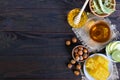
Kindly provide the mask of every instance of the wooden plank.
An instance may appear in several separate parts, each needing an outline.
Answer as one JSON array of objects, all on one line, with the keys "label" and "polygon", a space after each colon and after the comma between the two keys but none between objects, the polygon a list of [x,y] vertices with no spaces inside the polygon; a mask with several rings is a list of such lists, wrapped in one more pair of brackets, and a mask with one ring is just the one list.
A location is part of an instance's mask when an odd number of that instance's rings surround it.
[{"label": "wooden plank", "polygon": [[[64,75],[66,74],[68,75],[72,75],[72,77],[68,77],[71,78],[73,78],[73,75],[72,73],[69,73],[67,67],[65,63],[68,59],[70,56],[67,52],[64,46],[64,41],[62,38],[66,38],[67,36],[68,35],[54,34],[39,34],[30,35],[32,34],[23,33],[15,32],[17,33],[7,32],[1,32],[2,35],[1,36],[0,34],[1,38],[0,42],[5,42],[4,46],[5,47],[1,46],[2,47],[0,51],[1,55],[0,53],[0,74],[1,74],[0,78],[37,78],[44,78],[44,77],[53,79],[54,78],[60,78]],[[68,78],[67,75],[64,79]],[[2,41],[2,40],[6,40],[7,38],[7,41]],[[63,44],[61,44],[62,42]]]},{"label": "wooden plank", "polygon": [[[68,39],[73,36],[73,34],[55,33],[57,34],[52,33],[48,33],[30,32],[32,33],[24,32],[1,32],[2,36],[0,34],[1,38],[5,41],[0,40],[0,42],[4,42],[7,44],[2,44],[5,46],[1,46],[0,55],[0,73],[2,78],[7,79],[5,78],[10,79],[27,78],[27,79],[34,78],[38,78],[42,80],[47,79],[61,79],[66,80],[64,79],[69,79],[71,80],[77,78],[75,77],[74,77],[73,73],[68,71],[67,67],[66,62],[68,62],[69,58],[71,58],[71,53],[68,53],[68,52],[65,46],[65,39]],[[66,75],[66,77],[61,77],[64,75]],[[6,40],[7,38],[8,42],[4,40]],[[11,36],[13,37],[8,37]],[[69,77],[70,76],[72,77]]]},{"label": "wooden plank", "polygon": [[26,56],[17,57],[11,56],[12,57],[6,56],[1,56],[0,59],[0,72],[1,70],[0,74],[4,74],[4,75],[0,77],[9,78],[9,77],[16,78],[14,77],[21,78],[36,78],[34,77],[41,78],[45,78],[43,77],[50,78],[62,78],[62,77],[64,74],[69,75],[70,73],[71,77],[66,76],[66,77],[63,78],[74,78],[73,74],[69,71],[71,70],[68,70],[66,65],[65,62],[67,61],[67,57],[60,57],[62,56],[56,57],[49,57],[45,56],[45,57],[38,56],[32,57],[34,56],[28,56],[30,57]]},{"label": "wooden plank", "polygon": [[16,0],[1,0],[0,3],[0,8],[10,9],[15,8],[50,8],[48,9],[53,8],[59,9],[61,8],[65,8],[74,7],[72,6],[77,7],[83,6],[80,4],[83,4],[84,0],[59,0],[61,1],[55,0],[18,0],[20,1]]},{"label": "wooden plank", "polygon": [[[9,59],[7,60],[12,59],[9,61],[0,60],[3,62],[0,62],[1,67],[0,68],[1,71],[0,74],[3,74],[0,77],[4,79],[7,78],[22,78],[20,79],[24,78],[23,79],[27,78],[30,79],[30,78],[32,79],[36,78],[34,79],[74,79],[78,78],[74,76],[71,70],[67,69],[67,65],[66,67],[65,62],[67,59],[61,57],[50,58],[46,57],[42,58],[44,57],[25,57],[21,56],[23,57],[10,57],[12,58],[6,57],[0,57],[2,59],[2,58],[4,59],[4,58],[8,58]],[[59,59],[55,61],[56,58]],[[23,59],[23,61],[20,60]],[[32,62],[31,60],[32,58]],[[49,58],[49,62],[48,60]]]},{"label": "wooden plank", "polygon": [[[68,23],[67,20],[67,13],[70,11],[66,9],[67,10],[57,9],[53,9],[50,11],[47,10],[49,9],[40,9],[40,11],[37,10],[39,9],[29,10],[31,9],[26,10],[22,9],[24,10],[20,9],[22,10],[10,10],[9,12],[9,10],[5,12],[1,12],[1,16],[0,31],[31,31],[48,32],[71,32],[71,28]],[[112,22],[118,26],[119,26],[120,21],[120,17],[119,14],[120,10],[117,10],[116,12],[112,14],[109,18],[110,18]]]},{"label": "wooden plank", "polygon": [[12,10],[9,11],[9,10],[5,12],[1,13],[2,18],[1,20],[0,27],[0,31],[33,31],[48,32],[69,32],[71,31],[70,27],[67,22],[66,20],[68,11],[67,11],[60,9],[50,9],[52,10],[44,9],[39,9],[41,10],[35,9],[30,10],[32,9],[30,9],[26,10],[23,9],[19,10],[14,10],[10,11]]},{"label": "wooden plank", "polygon": [[[74,76],[72,71],[67,69],[67,64],[71,58],[71,52],[67,51],[67,47],[65,45],[65,40],[68,39],[73,36],[73,34],[55,33],[57,34],[50,33],[46,33],[30,32],[34,34],[32,34],[25,32],[0,32],[0,40],[1,45],[3,46],[0,46],[0,75],[1,73],[0,78],[3,79],[16,79],[20,78],[33,79],[33,78],[42,80],[46,79],[50,79],[57,80],[61,79],[65,80],[70,79],[70,80],[80,78],[80,77],[81,76],[77,77]],[[1,42],[3,42],[6,44],[2,44]],[[5,41],[2,41],[3,40]],[[64,76],[65,75],[67,76]]]},{"label": "wooden plank", "polygon": [[[32,31],[49,32],[71,32],[71,29],[68,23],[67,22],[67,15],[70,10],[77,7],[76,5],[81,5],[83,1],[79,1],[78,3],[78,0],[75,1],[71,0],[59,0],[61,1],[53,0],[30,0],[32,1],[26,0],[19,0],[21,1],[15,0],[5,0],[7,1],[1,0],[0,3],[1,3],[0,8],[0,21],[1,19],[0,27],[0,31]],[[111,15],[110,17],[113,23],[114,23],[118,26],[119,26],[120,20],[119,11],[120,13],[119,6],[120,1],[117,1],[117,8],[116,12]],[[67,5],[70,4],[72,5]],[[117,23],[116,21],[117,19]]]},{"label": "wooden plank", "polygon": [[[37,31],[37,33],[33,33],[31,34],[32,33],[22,32],[24,33],[20,32],[0,32],[0,38],[1,36],[0,43],[0,54],[1,52],[0,56],[6,56],[4,55],[9,56],[7,55],[12,56],[21,56],[23,55],[32,56],[30,55],[35,56],[41,56],[39,55],[49,56],[53,54],[54,55],[61,55],[65,56],[64,52],[66,52],[65,44],[65,40],[67,39],[71,39],[69,38],[75,35],[70,33],[69,34],[65,33],[40,33],[40,35]],[[41,52],[45,54],[40,54]],[[59,53],[57,54],[55,53]]]},{"label": "wooden plank", "polygon": [[[50,8],[48,9],[53,8],[59,9],[62,8],[62,9],[66,8],[81,7],[82,7],[82,6],[84,2],[84,0],[59,0],[61,1],[55,0],[18,0],[20,1],[16,0],[1,0],[0,3],[0,9],[7,9],[22,8]],[[120,4],[120,0],[116,0],[116,3],[119,4]]]}]

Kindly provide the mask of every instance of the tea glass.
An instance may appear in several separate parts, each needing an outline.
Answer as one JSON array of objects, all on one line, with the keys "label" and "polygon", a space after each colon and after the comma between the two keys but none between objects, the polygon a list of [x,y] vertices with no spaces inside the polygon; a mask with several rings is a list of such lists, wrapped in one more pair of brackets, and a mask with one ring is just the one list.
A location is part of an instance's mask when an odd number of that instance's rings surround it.
[{"label": "tea glass", "polygon": [[[94,17],[90,17],[87,21],[85,25],[82,27],[78,29],[72,28],[74,29],[72,29],[74,33],[75,33],[77,37],[82,43],[85,47],[87,47],[90,52],[94,52],[99,51],[104,48],[105,48],[105,47],[108,43],[116,38],[118,34],[118,32],[116,28],[116,25],[112,24],[110,20],[107,18]],[[110,30],[110,36],[108,40],[104,42],[101,43],[93,40],[90,36],[90,30],[92,26],[93,25],[97,23],[98,22],[101,21],[105,22],[108,26]]]}]

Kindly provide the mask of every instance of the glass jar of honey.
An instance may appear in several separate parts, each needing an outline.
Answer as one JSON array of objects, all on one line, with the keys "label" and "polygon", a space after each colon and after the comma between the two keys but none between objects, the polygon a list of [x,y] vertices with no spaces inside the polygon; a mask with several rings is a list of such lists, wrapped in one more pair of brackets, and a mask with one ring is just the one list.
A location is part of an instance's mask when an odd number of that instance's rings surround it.
[{"label": "glass jar of honey", "polygon": [[90,38],[95,41],[99,43],[103,43],[109,41],[111,38],[112,33],[110,27],[110,23],[106,20],[104,18],[100,18],[94,17],[90,19],[89,19],[86,24],[85,26],[85,30],[86,30]]},{"label": "glass jar of honey", "polygon": [[90,52],[99,51],[104,48],[105,48],[106,45],[110,42],[116,40],[119,34],[119,31],[115,28],[117,27],[116,25],[111,23],[110,19],[106,18],[102,18],[94,16],[93,17],[89,17],[89,18],[86,23],[83,27],[79,28],[75,29],[77,28],[72,28],[73,32],[76,34],[77,38],[81,41],[82,45],[86,46],[87,48]]}]

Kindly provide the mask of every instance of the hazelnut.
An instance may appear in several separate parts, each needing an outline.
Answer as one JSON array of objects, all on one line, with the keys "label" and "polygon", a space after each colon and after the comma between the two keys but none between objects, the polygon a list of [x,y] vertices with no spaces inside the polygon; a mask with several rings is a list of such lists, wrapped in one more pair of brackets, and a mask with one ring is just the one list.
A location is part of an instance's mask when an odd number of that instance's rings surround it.
[{"label": "hazelnut", "polygon": [[79,56],[78,53],[75,53],[75,57],[78,56]]},{"label": "hazelnut", "polygon": [[84,60],[85,59],[89,56],[88,55],[86,52],[83,56]]},{"label": "hazelnut", "polygon": [[75,60],[71,60],[71,64],[75,64],[77,62]]},{"label": "hazelnut", "polygon": [[82,51],[84,49],[82,48],[84,47],[80,46],[77,48]]},{"label": "hazelnut", "polygon": [[84,49],[83,52],[86,53],[88,52],[87,49]]},{"label": "hazelnut", "polygon": [[77,38],[73,37],[72,40],[73,43],[77,43]]},{"label": "hazelnut", "polygon": [[80,59],[79,56],[76,56],[75,59],[77,61],[81,60]]},{"label": "hazelnut", "polygon": [[82,51],[78,51],[78,53],[80,56],[84,54],[83,53]]},{"label": "hazelnut", "polygon": [[81,56],[80,55],[79,60],[83,60],[83,56]]},{"label": "hazelnut", "polygon": [[69,63],[68,66],[69,69],[71,69],[73,65]]},{"label": "hazelnut", "polygon": [[77,77],[80,73],[80,72],[75,70],[74,73]]},{"label": "hazelnut", "polygon": [[78,48],[77,47],[74,51],[76,54],[78,52]]},{"label": "hazelnut", "polygon": [[71,41],[67,40],[66,43],[66,44],[68,47],[71,43]]},{"label": "hazelnut", "polygon": [[81,69],[81,65],[79,63],[77,66],[76,64],[76,69],[80,70]]}]

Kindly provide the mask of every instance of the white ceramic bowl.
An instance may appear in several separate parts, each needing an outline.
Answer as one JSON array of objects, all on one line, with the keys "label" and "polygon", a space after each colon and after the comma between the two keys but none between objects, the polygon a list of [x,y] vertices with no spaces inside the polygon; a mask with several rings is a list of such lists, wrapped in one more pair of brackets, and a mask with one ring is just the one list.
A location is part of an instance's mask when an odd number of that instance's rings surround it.
[{"label": "white ceramic bowl", "polygon": [[[90,56],[89,57],[88,59],[92,57],[97,55],[100,56],[104,57],[105,59],[109,60],[109,66],[108,65],[110,74],[108,78],[109,80],[112,74],[113,69],[113,65],[111,61],[109,59],[109,57],[108,59],[105,55],[101,54],[96,54],[98,53],[94,54]],[[87,72],[86,67],[86,61],[88,60],[86,60],[83,67],[84,72],[85,76],[89,79],[87,80],[94,80],[94,78]]]}]

